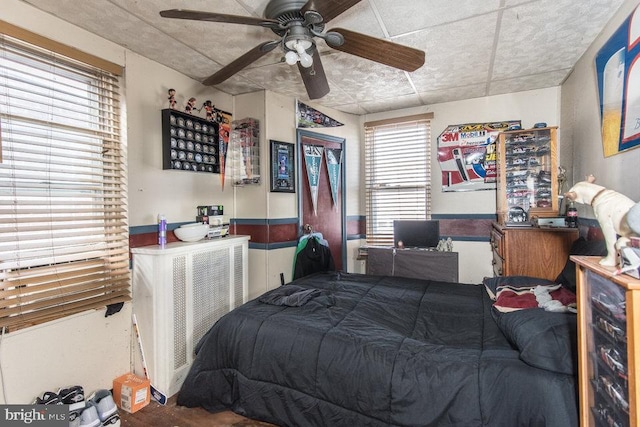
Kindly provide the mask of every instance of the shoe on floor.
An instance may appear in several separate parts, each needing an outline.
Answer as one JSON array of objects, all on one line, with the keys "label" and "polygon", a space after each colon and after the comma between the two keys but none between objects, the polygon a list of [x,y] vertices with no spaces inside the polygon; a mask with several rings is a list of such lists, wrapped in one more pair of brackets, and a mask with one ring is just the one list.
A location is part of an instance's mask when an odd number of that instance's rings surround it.
[{"label": "shoe on floor", "polygon": [[88,405],[93,406],[97,409],[98,416],[104,427],[120,427],[120,418],[117,407],[109,390],[101,389],[93,393],[87,400]]},{"label": "shoe on floor", "polygon": [[77,425],[80,427],[100,427],[102,424],[97,411],[96,407],[92,405],[89,405],[83,409],[80,414],[79,418],[79,422]]},{"label": "shoe on floor", "polygon": [[75,427],[79,422],[79,418],[82,411],[86,406],[85,400],[84,391],[82,386],[69,386],[71,387],[61,388],[58,392],[59,397],[63,405],[64,404],[69,405],[69,419],[71,427]]},{"label": "shoe on floor", "polygon": [[34,404],[42,405],[42,404],[46,405],[55,404],[62,404],[62,402],[58,394],[53,392],[47,391],[40,396],[36,397],[36,398],[33,403]]},{"label": "shoe on floor", "polygon": [[58,392],[58,395],[61,400],[63,404],[69,405],[69,410],[74,411],[86,407],[83,387],[79,386],[71,386],[69,387],[60,389]]}]

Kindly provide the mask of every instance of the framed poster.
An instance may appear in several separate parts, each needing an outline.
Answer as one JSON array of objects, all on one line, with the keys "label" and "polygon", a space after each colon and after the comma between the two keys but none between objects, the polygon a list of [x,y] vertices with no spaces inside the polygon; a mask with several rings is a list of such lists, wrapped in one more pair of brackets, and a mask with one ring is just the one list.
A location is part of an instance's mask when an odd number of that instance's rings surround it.
[{"label": "framed poster", "polygon": [[633,12],[603,46],[598,53],[595,60],[599,95],[599,103],[603,151],[604,157],[610,157],[626,150],[640,146],[640,8],[636,8]]},{"label": "framed poster", "polygon": [[497,169],[495,143],[497,137],[500,132],[513,128],[521,128],[521,120],[509,120],[506,121],[450,125],[437,137],[438,149],[438,159],[442,174],[442,192],[489,190],[495,190],[496,184]]},{"label": "framed poster", "polygon": [[271,155],[270,162],[270,169],[271,173],[270,180],[271,183],[270,192],[284,192],[295,193],[295,159],[294,144],[272,140],[270,140],[270,151]]}]

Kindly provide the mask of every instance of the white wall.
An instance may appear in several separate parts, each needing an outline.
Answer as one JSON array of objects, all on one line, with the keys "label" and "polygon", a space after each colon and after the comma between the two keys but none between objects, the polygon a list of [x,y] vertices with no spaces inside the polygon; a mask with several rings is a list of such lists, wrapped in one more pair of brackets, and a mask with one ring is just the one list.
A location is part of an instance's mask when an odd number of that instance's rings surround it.
[{"label": "white wall", "polygon": [[[233,215],[234,195],[233,188],[227,184],[222,192],[220,174],[197,173],[174,170],[162,170],[162,152],[161,109],[168,108],[167,91],[170,87],[176,89],[178,104],[182,110],[189,96],[196,97],[199,108],[205,100],[211,100],[217,108],[230,112],[234,106],[232,97],[202,85],[194,80],[131,52],[126,51],[126,89],[127,126],[129,178],[129,221],[131,226],[150,225],[156,222],[157,214],[161,213],[165,215],[169,223],[194,221],[197,214],[196,207],[200,205],[221,204],[230,209],[224,213],[228,216]],[[204,110],[200,115],[204,118]]]},{"label": "white wall", "polygon": [[[289,219],[298,217],[297,202],[298,193],[270,193],[269,188],[270,173],[269,169],[270,149],[270,140],[292,143],[296,144],[295,109],[296,99],[266,91],[235,96],[235,118],[253,117],[260,120],[261,130],[261,173],[262,179],[260,185],[250,185],[235,188],[236,194],[236,218],[263,219]],[[362,215],[364,209],[360,204],[360,173],[361,167],[360,122],[359,117],[327,108],[314,106],[324,113],[345,125],[337,128],[315,128],[310,130],[314,132],[346,138],[345,169],[347,173],[347,182],[345,192],[347,200],[346,207],[347,215]],[[280,286],[280,273],[284,274],[285,282],[289,282],[292,277],[294,246],[280,249],[250,249],[249,281],[250,281],[249,297],[253,298],[268,290]],[[350,272],[355,259],[349,258],[347,267]],[[349,246],[355,244],[349,241]]]},{"label": "white wall", "polygon": [[[373,121],[389,118],[433,112],[434,116],[431,122],[431,133],[432,144],[431,157],[432,179],[432,214],[494,214],[496,207],[496,190],[489,190],[465,192],[442,192],[442,185],[437,153],[437,138],[448,125],[476,122],[488,122],[510,120],[521,120],[523,128],[527,128],[538,122],[545,122],[550,126],[560,126],[558,134],[562,135],[562,127],[560,121],[560,87],[550,88],[444,103],[423,107],[366,115],[363,121]],[[485,276],[492,276],[492,252],[488,242],[469,242],[455,241],[453,249],[459,253],[459,278],[462,283],[480,283]],[[563,163],[564,159],[560,157],[559,164]],[[365,179],[363,171],[361,180]]]},{"label": "white wall", "polygon": [[[210,98],[218,108],[229,110],[233,107],[232,98],[169,69],[16,0],[2,0],[2,20],[126,67],[124,82],[126,125],[124,136],[128,143],[129,185],[129,224],[133,226],[154,224],[157,213],[163,212],[170,222],[183,222],[195,219],[197,204],[220,203],[233,207],[233,191],[220,192],[219,175],[195,174],[162,170],[161,109],[168,107],[166,91],[170,87],[176,88],[179,103],[187,96],[195,96],[200,102]],[[131,334],[131,304],[127,302],[121,312],[105,319],[103,310],[86,312],[57,321],[7,334],[0,342],[0,367],[2,371],[0,403],[30,403],[39,394],[48,390],[54,391],[63,386],[82,385],[87,393],[99,388],[112,388],[112,379],[130,370]]]},{"label": "white wall", "polygon": [[[562,86],[562,119],[563,125],[562,146],[568,149],[564,156],[574,159],[570,170],[568,188],[576,182],[581,181],[589,174],[596,176],[597,183],[622,193],[636,201],[640,201],[640,147],[622,152],[610,157],[604,158],[600,128],[599,101],[596,76],[595,57],[602,46],[639,4],[638,0],[627,0],[576,65],[572,73]],[[581,217],[594,218],[593,212],[590,206],[579,205],[578,210]]]}]

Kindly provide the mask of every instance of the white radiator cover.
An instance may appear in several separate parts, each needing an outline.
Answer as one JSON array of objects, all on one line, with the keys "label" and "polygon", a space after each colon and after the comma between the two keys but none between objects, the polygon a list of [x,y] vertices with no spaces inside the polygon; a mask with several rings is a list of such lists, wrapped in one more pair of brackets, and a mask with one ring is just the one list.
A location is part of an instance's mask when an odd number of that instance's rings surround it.
[{"label": "white radiator cover", "polygon": [[[248,236],[230,236],[221,238],[190,243],[180,242],[170,243],[163,249],[158,246],[141,247],[132,249],[133,259],[133,310],[136,315],[143,344],[150,381],[155,387],[169,396],[178,392],[193,361],[195,347],[201,338],[218,319],[247,300],[248,292]],[[134,366],[141,366],[139,351],[134,351]],[[134,344],[133,348],[137,350],[138,346]],[[141,375],[142,370],[135,369]]]}]

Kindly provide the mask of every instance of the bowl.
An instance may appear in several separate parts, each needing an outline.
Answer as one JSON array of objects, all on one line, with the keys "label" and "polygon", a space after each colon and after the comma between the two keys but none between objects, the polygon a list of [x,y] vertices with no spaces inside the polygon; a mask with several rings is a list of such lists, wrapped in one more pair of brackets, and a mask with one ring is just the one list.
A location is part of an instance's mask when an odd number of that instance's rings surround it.
[{"label": "bowl", "polygon": [[186,224],[174,229],[174,233],[179,240],[186,242],[193,242],[198,241],[202,239],[207,236],[210,227],[206,224],[196,223]]}]

